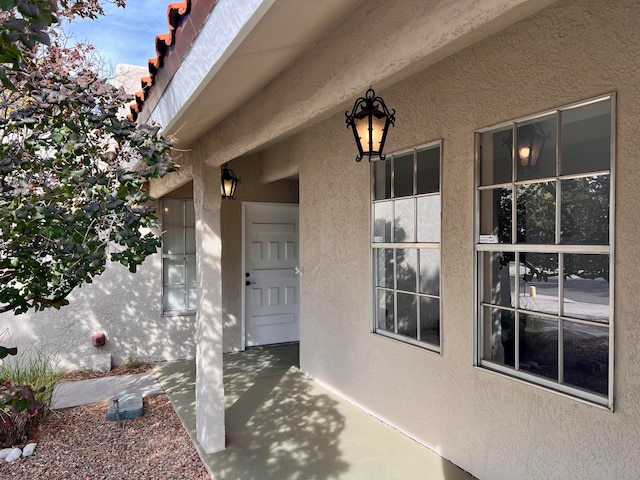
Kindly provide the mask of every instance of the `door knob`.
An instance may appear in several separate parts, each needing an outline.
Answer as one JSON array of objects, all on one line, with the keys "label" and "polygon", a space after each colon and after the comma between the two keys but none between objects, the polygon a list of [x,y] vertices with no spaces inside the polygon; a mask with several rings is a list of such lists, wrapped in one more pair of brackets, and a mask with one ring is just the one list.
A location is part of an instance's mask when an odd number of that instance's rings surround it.
[{"label": "door knob", "polygon": [[255,284],[255,282],[247,280],[245,283],[246,287],[247,286],[254,284]]}]

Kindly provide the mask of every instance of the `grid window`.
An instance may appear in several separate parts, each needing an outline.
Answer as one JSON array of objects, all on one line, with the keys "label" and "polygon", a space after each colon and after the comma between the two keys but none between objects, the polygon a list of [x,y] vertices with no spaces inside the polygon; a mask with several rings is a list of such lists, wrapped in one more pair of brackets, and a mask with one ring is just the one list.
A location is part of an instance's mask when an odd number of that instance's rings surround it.
[{"label": "grid window", "polygon": [[374,332],[433,350],[439,351],[441,338],[440,305],[440,227],[441,223],[440,186],[441,142],[437,142],[410,151],[388,156],[385,160],[372,162],[372,210],[371,219],[374,303]]},{"label": "grid window", "polygon": [[164,199],[162,203],[162,222],[163,226],[162,241],[163,315],[193,314],[196,310],[196,260],[195,237],[195,220],[193,200],[169,199]]},{"label": "grid window", "polygon": [[481,366],[612,408],[613,390],[613,283],[613,231],[614,97],[608,96],[477,132],[477,295],[476,362]]}]

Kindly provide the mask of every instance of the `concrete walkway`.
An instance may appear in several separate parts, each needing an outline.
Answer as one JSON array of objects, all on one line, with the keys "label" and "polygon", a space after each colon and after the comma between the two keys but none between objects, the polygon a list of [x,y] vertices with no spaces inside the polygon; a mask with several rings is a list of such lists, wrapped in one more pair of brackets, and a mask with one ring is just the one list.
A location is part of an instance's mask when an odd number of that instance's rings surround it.
[{"label": "concrete walkway", "polygon": [[224,372],[227,446],[225,451],[213,454],[204,453],[195,438],[195,365],[193,361],[172,362],[155,367],[154,372],[190,435],[208,469],[217,480],[237,479],[248,480],[364,479],[387,480],[469,480],[473,477],[438,455],[319,385],[298,370],[298,345],[249,350],[224,356]]},{"label": "concrete walkway", "polygon": [[114,376],[70,382],[59,383],[54,390],[52,404],[52,409],[63,409],[98,402],[114,396],[130,393],[139,393],[143,396],[165,393],[153,373],[141,373],[139,374]]}]

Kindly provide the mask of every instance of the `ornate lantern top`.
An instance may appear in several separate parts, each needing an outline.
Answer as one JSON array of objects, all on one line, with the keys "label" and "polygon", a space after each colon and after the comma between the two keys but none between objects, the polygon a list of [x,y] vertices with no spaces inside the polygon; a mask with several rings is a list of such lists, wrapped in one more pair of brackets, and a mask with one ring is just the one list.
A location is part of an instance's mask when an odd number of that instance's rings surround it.
[{"label": "ornate lantern top", "polygon": [[395,110],[388,110],[382,98],[375,95],[375,91],[370,87],[363,98],[361,97],[356,100],[351,114],[347,111],[345,113],[347,125],[352,128],[358,149],[358,154],[356,161],[361,161],[364,156],[368,156],[370,162],[373,157],[379,157],[380,160],[384,160],[385,156],[382,152],[389,126],[395,124]]}]

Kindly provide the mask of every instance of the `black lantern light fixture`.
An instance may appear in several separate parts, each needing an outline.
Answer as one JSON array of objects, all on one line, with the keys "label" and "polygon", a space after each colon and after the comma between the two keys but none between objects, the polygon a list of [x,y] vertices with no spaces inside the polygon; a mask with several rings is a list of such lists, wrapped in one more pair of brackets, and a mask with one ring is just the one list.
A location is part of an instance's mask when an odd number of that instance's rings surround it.
[{"label": "black lantern light fixture", "polygon": [[221,189],[222,199],[235,199],[234,195],[235,195],[236,188],[240,180],[232,170],[228,168],[228,164],[226,162],[223,166],[221,174]]},{"label": "black lantern light fixture", "polygon": [[516,150],[521,167],[535,167],[546,142],[551,136],[546,134],[538,122],[534,122],[521,126],[517,126],[517,135]]},{"label": "black lantern light fixture", "polygon": [[347,125],[352,128],[358,149],[359,154],[356,158],[357,162],[361,161],[364,156],[368,156],[370,162],[373,157],[379,157],[380,160],[384,160],[385,156],[382,152],[389,126],[395,124],[395,110],[388,110],[382,98],[375,95],[374,90],[370,87],[364,96],[357,99],[351,113],[345,112]]}]

